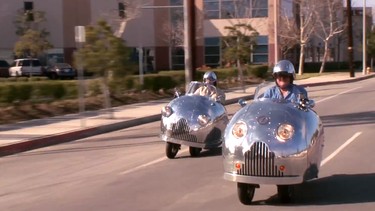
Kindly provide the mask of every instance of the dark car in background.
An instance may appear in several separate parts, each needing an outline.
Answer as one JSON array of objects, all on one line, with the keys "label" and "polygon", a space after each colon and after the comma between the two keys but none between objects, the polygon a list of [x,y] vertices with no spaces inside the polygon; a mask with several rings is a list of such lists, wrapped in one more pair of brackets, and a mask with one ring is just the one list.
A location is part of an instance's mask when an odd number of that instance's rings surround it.
[{"label": "dark car in background", "polygon": [[4,60],[1,60],[0,58],[0,77],[9,77],[9,70],[10,66],[8,62]]},{"label": "dark car in background", "polygon": [[75,69],[70,65],[66,63],[55,63],[55,64],[48,66],[45,71],[45,75],[49,78],[52,79],[65,79],[63,78],[70,79],[74,79],[77,75],[77,73]]}]

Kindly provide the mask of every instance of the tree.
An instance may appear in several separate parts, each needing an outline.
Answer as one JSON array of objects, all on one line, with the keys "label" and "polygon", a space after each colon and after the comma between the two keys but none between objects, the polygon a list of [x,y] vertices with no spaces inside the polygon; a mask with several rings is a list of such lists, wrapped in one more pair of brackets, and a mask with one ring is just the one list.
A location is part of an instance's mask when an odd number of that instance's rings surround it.
[{"label": "tree", "polygon": [[250,62],[250,58],[252,50],[252,46],[256,44],[256,39],[259,33],[249,24],[243,24],[239,23],[232,26],[227,26],[224,28],[228,31],[227,36],[223,37],[223,59],[229,63],[234,63],[235,61],[237,67],[239,76],[244,92],[245,92],[243,76],[243,72],[242,65]]},{"label": "tree", "polygon": [[[281,19],[279,28],[281,29],[279,32],[282,39],[290,40],[291,43],[296,42],[299,44],[300,48],[299,63],[299,67],[298,74],[301,75],[303,74],[304,57],[305,49],[306,45],[311,38],[314,31],[315,24],[316,20],[315,13],[314,8],[315,10],[314,2],[307,0],[294,0],[294,5],[292,10],[284,10]],[[294,14],[292,16],[289,14]]]},{"label": "tree", "polygon": [[[86,27],[86,41],[82,47],[76,53],[75,60],[81,62],[83,68],[93,72],[100,77],[101,81],[102,92],[104,95],[105,108],[110,109],[110,99],[109,80],[111,80],[111,72],[114,77],[126,75],[129,55],[129,50],[126,46],[124,40],[115,36],[110,26],[103,20],[99,20],[96,25],[91,25]],[[113,118],[113,112],[110,111],[110,118]]]},{"label": "tree", "polygon": [[41,55],[48,49],[53,47],[51,43],[47,39],[49,32],[44,28],[42,28],[43,23],[46,22],[45,13],[41,11],[30,11],[18,10],[14,23],[16,27],[16,35],[20,36],[19,40],[16,43],[14,49],[15,55],[18,57],[26,57],[28,56],[37,57]]},{"label": "tree", "polygon": [[117,37],[122,37],[125,31],[127,23],[131,20],[136,18],[140,16],[142,8],[152,2],[151,0],[119,0],[118,2],[119,6],[118,10],[111,10],[104,14],[102,18],[106,20],[109,25],[111,26],[114,31],[114,35]]},{"label": "tree", "polygon": [[97,75],[103,77],[108,77],[108,71],[111,70],[115,76],[122,76],[127,74],[126,69],[127,69],[129,54],[129,50],[122,39],[115,36],[110,26],[103,20],[99,20],[96,25],[86,26],[86,41],[81,49],[78,50],[77,55],[82,58],[83,68],[95,73]]},{"label": "tree", "polygon": [[346,26],[340,18],[342,13],[342,0],[322,0],[316,2],[315,14],[317,22],[317,26],[315,29],[315,35],[324,41],[324,53],[319,73],[323,73],[325,65],[328,55],[328,50],[329,52],[328,46],[331,39],[340,34],[345,30]]},{"label": "tree", "polygon": [[17,57],[37,57],[43,54],[45,50],[46,50],[53,47],[52,46],[45,38],[42,32],[36,30],[30,29],[28,29],[23,36],[21,36],[19,40],[15,43],[14,52]]},{"label": "tree", "polygon": [[369,34],[367,40],[368,44],[367,42],[367,51],[369,55],[371,58],[371,67],[373,70],[373,62],[375,55],[375,28],[373,27],[371,32]]}]

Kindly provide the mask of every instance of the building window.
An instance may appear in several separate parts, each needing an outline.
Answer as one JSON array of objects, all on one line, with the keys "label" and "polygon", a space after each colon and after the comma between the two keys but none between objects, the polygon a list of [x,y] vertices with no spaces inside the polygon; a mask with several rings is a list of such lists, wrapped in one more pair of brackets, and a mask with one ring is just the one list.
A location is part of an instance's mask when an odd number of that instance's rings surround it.
[{"label": "building window", "polygon": [[[170,21],[170,25],[168,30],[169,36],[170,49],[171,61],[171,68],[174,70],[183,70],[185,67],[185,60],[183,42],[184,39],[183,34],[184,28],[183,11],[183,7],[173,7],[169,9]],[[182,6],[183,4],[183,0],[170,0],[170,5],[175,6]]]},{"label": "building window", "polygon": [[25,11],[29,11],[33,10],[33,2],[24,2],[24,9]]},{"label": "building window", "polygon": [[24,13],[27,17],[27,21],[34,21],[33,8],[33,2],[24,2]]},{"label": "building window", "polygon": [[205,59],[205,65],[212,67],[216,67],[220,66],[220,52],[221,54],[220,47],[220,38],[218,37],[208,37],[207,39],[206,37],[204,42],[205,48],[205,53],[204,51]]},{"label": "building window", "polygon": [[125,9],[125,4],[123,2],[119,2],[118,5],[118,7],[119,17],[123,19],[126,18]]},{"label": "building window", "polygon": [[266,36],[258,36],[257,39],[257,46],[256,44],[253,48],[252,57],[251,59],[253,63],[268,63],[268,37]]},{"label": "building window", "polygon": [[268,17],[268,0],[204,0],[204,11],[205,19],[226,19],[243,18]]},{"label": "building window", "polygon": [[184,48],[182,47],[175,47],[171,49],[172,55],[172,69],[175,70],[180,70],[184,69],[185,65]]},{"label": "building window", "polygon": [[170,0],[170,5],[175,6],[182,6],[183,4],[183,0]]}]

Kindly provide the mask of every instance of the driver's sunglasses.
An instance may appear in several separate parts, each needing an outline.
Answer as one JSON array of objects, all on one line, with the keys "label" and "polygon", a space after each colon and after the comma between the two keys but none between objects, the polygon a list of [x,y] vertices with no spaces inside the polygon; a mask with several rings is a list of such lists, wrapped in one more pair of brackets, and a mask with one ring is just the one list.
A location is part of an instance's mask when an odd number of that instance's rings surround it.
[{"label": "driver's sunglasses", "polygon": [[281,72],[280,73],[276,73],[275,76],[277,78],[284,78],[282,79],[289,78],[290,77],[289,73]]}]

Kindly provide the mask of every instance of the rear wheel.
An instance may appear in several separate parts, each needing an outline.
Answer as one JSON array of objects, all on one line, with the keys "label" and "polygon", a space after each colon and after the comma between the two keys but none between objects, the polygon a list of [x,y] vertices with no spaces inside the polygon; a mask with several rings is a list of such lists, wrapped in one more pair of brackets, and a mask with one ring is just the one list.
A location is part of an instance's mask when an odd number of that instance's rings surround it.
[{"label": "rear wheel", "polygon": [[292,200],[293,190],[294,190],[292,185],[277,185],[278,196],[281,203],[290,203]]},{"label": "rear wheel", "polygon": [[180,145],[178,144],[167,142],[166,143],[166,156],[171,159],[175,158],[175,157],[177,153],[180,148]]},{"label": "rear wheel", "polygon": [[237,190],[239,199],[241,203],[246,205],[250,205],[254,196],[255,190],[255,189],[257,186],[258,185],[242,183],[237,183]]},{"label": "rear wheel", "polygon": [[189,147],[189,151],[191,156],[194,157],[198,157],[202,149],[203,148]]},{"label": "rear wheel", "polygon": [[58,75],[55,73],[51,73],[50,75],[50,79],[54,80],[58,79]]}]

